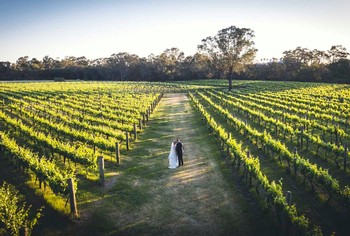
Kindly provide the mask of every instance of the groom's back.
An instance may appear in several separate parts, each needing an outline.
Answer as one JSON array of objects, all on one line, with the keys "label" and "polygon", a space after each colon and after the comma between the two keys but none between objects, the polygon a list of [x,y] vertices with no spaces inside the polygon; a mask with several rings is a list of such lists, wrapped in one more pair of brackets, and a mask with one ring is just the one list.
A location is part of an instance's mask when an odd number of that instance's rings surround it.
[{"label": "groom's back", "polygon": [[179,141],[176,145],[176,152],[182,152],[182,143],[180,142]]}]

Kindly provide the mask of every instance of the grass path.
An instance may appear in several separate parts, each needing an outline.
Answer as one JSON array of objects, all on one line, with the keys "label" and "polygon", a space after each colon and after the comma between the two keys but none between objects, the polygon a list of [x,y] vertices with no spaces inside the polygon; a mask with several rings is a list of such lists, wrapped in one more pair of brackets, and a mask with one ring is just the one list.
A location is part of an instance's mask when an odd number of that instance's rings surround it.
[{"label": "grass path", "polygon": [[[192,108],[186,94],[166,94],[151,117],[146,129],[139,137],[132,150],[124,154],[121,165],[116,172],[109,172],[110,176],[115,175],[107,180],[107,186],[97,194],[96,198],[81,204],[82,212],[87,217],[76,227],[72,227],[68,232],[80,235],[221,235],[252,235],[258,232],[260,226],[267,228],[266,221],[257,222],[258,215],[254,210],[254,203],[249,204],[249,201],[232,179],[232,173],[225,163],[219,150],[216,142],[209,134],[207,129],[196,112]],[[181,139],[185,147],[184,160],[184,166],[173,169],[168,169],[168,157],[171,141],[177,137]]]}]

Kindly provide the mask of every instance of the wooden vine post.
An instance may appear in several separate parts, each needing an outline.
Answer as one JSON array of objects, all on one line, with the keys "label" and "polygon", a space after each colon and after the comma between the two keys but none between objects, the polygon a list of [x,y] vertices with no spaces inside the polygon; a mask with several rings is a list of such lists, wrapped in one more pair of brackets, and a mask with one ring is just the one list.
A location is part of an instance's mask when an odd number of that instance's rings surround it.
[{"label": "wooden vine post", "polygon": [[99,156],[97,161],[98,161],[99,174],[100,180],[100,184],[103,185],[105,184],[104,171],[104,160],[103,156]]},{"label": "wooden vine post", "polygon": [[142,118],[143,126],[145,126],[146,122],[145,113],[141,115],[144,116]]},{"label": "wooden vine post", "polygon": [[339,140],[338,142],[339,138],[338,129],[339,129],[339,125],[338,125],[336,126],[335,127],[335,131],[334,129],[335,135],[335,143],[338,147]]},{"label": "wooden vine post", "polygon": [[[249,173],[249,185],[251,188],[252,184],[252,170],[249,171],[248,169],[247,172],[248,170],[247,177]],[[250,159],[251,157],[250,151],[248,149],[247,154],[247,158]]]},{"label": "wooden vine post", "polygon": [[287,191],[286,195],[286,199],[289,206],[293,205],[292,204],[292,192],[291,191]]},{"label": "wooden vine post", "polygon": [[134,133],[134,140],[137,140],[137,131],[136,122],[134,125],[134,131],[133,129]]},{"label": "wooden vine post", "polygon": [[139,123],[139,129],[142,130],[142,120],[140,118]]},{"label": "wooden vine post", "polygon": [[146,114],[146,120],[148,123],[149,117],[149,109],[147,109]]},{"label": "wooden vine post", "polygon": [[126,132],[126,149],[129,150],[129,134],[130,133]]},{"label": "wooden vine post", "polygon": [[74,214],[74,217],[77,218],[78,218],[78,212],[76,200],[74,185],[73,178],[71,178],[67,180],[68,184],[69,194],[70,206],[71,214]]},{"label": "wooden vine post", "polygon": [[294,164],[293,162],[294,166],[294,173],[296,176],[297,172],[296,159],[296,157],[297,153],[298,155],[297,148],[296,146],[294,149]]},{"label": "wooden vine post", "polygon": [[347,162],[348,149],[348,145],[346,144],[344,144],[344,170],[346,170]]},{"label": "wooden vine post", "polygon": [[300,128],[300,147],[303,148],[303,138],[304,128],[302,125]]},{"label": "wooden vine post", "polygon": [[298,149],[296,146],[294,149],[294,162],[293,160],[294,168],[294,175],[297,175],[297,160],[296,156],[298,155]]},{"label": "wooden vine post", "polygon": [[[245,165],[245,167],[244,172],[246,181],[247,181],[248,175],[249,173],[247,165]],[[248,149],[246,153],[248,159],[250,159],[250,152]]]},{"label": "wooden vine post", "polygon": [[121,165],[120,164],[120,155],[119,142],[116,142],[116,158],[117,166]]},{"label": "wooden vine post", "polygon": [[[229,144],[227,144],[227,157],[231,156],[230,155],[230,151]],[[232,140],[231,139],[231,133],[228,133],[228,141]]]},{"label": "wooden vine post", "polygon": [[278,135],[278,120],[276,117],[275,122],[275,135]]}]

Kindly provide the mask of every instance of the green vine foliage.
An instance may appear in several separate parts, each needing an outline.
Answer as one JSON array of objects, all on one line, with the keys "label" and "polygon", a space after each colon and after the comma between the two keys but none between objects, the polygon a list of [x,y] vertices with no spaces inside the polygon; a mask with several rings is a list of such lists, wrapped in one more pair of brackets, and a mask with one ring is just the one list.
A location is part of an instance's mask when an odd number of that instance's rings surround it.
[{"label": "green vine foliage", "polygon": [[0,132],[1,139],[0,144],[7,152],[10,155],[22,166],[23,166],[33,172],[38,179],[47,183],[55,194],[62,194],[67,196],[69,193],[67,180],[70,178],[74,178],[74,174],[65,172],[61,170],[53,163],[45,159],[41,159],[34,153],[30,150],[19,146],[14,139],[9,138],[7,134],[3,132]]},{"label": "green vine foliage", "polygon": [[290,162],[295,164],[297,168],[310,182],[314,180],[327,191],[330,197],[336,195],[342,198],[349,197],[341,190],[337,179],[330,175],[327,170],[325,170],[315,164],[311,163],[306,159],[297,154],[295,155],[286,148],[284,144],[280,141],[273,138],[265,131],[261,133],[247,125],[232,115],[226,110],[219,105],[215,103],[207,96],[200,92],[195,93],[202,98],[205,102],[216,110],[218,114],[230,121],[238,130],[244,130],[249,138],[258,140],[262,144],[270,150],[277,154],[281,155],[281,157]]},{"label": "green vine foliage", "polygon": [[34,216],[30,216],[30,212],[31,206],[27,207],[25,201],[21,206],[20,199],[18,192],[14,187],[5,182],[4,182],[0,188],[0,227],[4,227],[3,231],[0,229],[0,233],[15,235],[25,234],[26,235],[31,235],[32,229],[37,224],[39,219],[42,215],[42,208],[38,209]]},{"label": "green vine foliage", "polygon": [[[282,187],[282,179],[277,184],[274,180],[270,182],[266,176],[261,172],[260,166],[259,159],[255,157],[251,156],[248,158],[245,151],[242,148],[242,144],[231,138],[227,140],[228,134],[220,125],[218,125],[215,121],[205,109],[203,105],[198,101],[192,93],[189,93],[190,98],[195,106],[206,120],[207,124],[211,129],[221,140],[225,140],[226,145],[230,148],[230,152],[234,157],[239,159],[239,160],[252,175],[255,179],[258,186],[259,185],[263,188],[267,195],[267,199],[270,199],[275,208],[283,212],[287,218],[295,227],[301,234],[306,235],[323,235],[319,227],[320,226],[312,226],[307,218],[303,215],[299,215],[295,206],[296,205],[289,205],[284,195]],[[221,109],[220,112],[225,113],[225,110]],[[224,114],[227,119],[229,114]],[[217,106],[211,102],[210,105]],[[209,101],[211,100],[207,98]]]}]

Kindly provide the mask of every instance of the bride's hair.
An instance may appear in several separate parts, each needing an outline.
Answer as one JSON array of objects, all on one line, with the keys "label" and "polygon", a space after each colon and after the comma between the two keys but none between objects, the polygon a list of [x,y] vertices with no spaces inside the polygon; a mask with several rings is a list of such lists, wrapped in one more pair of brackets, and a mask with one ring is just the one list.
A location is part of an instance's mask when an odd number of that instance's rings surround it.
[{"label": "bride's hair", "polygon": [[176,144],[177,142],[177,140],[173,140],[173,144]]}]

